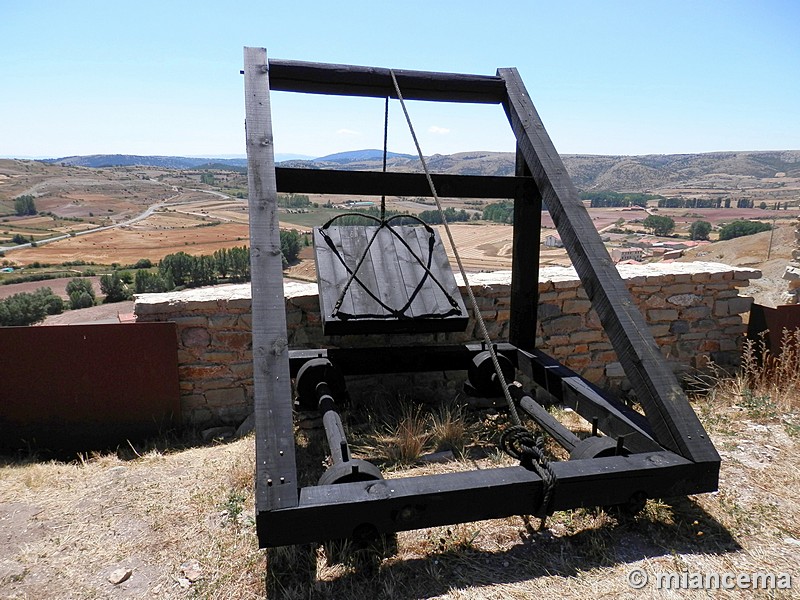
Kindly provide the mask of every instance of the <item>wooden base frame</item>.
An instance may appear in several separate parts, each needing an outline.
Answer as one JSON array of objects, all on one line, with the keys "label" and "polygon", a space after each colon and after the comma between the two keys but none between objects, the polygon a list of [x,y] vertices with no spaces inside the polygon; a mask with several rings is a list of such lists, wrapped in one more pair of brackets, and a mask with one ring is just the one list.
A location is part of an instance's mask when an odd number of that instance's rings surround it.
[{"label": "wooden base frame", "polygon": [[[501,104],[517,140],[517,169],[514,177],[433,176],[441,196],[513,199],[515,216],[509,341],[497,345],[498,351],[541,387],[580,414],[626,451],[617,455],[550,463],[557,478],[551,510],[630,503],[641,498],[667,497],[715,491],[721,460],[658,348],[599,237],[515,69],[509,67],[490,76],[394,71],[405,99]],[[345,375],[396,372],[465,370],[481,345],[416,347],[412,353],[396,348],[289,350],[281,273],[277,192],[430,196],[424,175],[280,169],[274,166],[269,90],[379,97],[396,97],[389,69],[269,60],[264,48],[244,48],[244,61],[253,301],[253,340],[256,431],[256,512],[259,541],[262,547],[300,544],[478,520],[530,513],[542,502],[542,478],[521,466],[433,476],[299,487],[293,433],[291,379],[308,359],[326,357]],[[541,210],[544,204],[550,212],[574,266],[645,412],[642,416],[535,348],[538,296],[538,254]],[[558,440],[569,444],[570,435],[526,400],[529,414]]]}]

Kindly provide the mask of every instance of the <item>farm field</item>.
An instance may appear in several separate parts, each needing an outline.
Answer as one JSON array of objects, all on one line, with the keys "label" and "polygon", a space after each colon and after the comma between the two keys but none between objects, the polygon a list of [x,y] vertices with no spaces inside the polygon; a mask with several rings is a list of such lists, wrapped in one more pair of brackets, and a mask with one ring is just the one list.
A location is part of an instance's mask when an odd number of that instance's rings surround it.
[{"label": "farm field", "polygon": [[[31,161],[0,160],[0,247],[13,245],[11,238],[17,234],[37,242],[36,247],[7,250],[3,259],[19,268],[43,262],[55,265],[83,260],[101,265],[130,264],[145,258],[155,262],[171,253],[211,254],[218,249],[249,244],[247,202],[241,197],[247,184],[242,173],[214,171],[214,186],[201,182],[203,173],[150,167],[126,167],[102,169],[49,165]],[[652,237],[641,223],[650,213],[674,218],[676,235],[686,238],[691,223],[703,219],[715,227],[736,219],[757,219],[781,226],[796,216],[797,207],[779,211],[754,209],[660,209],[652,205],[647,208],[589,208],[590,218],[609,248]],[[468,272],[511,268],[512,227],[480,221],[452,224],[453,235]],[[305,232],[346,210],[334,207],[346,200],[377,200],[371,197],[350,197],[312,195],[309,200],[317,206],[303,210],[281,209],[280,227]],[[387,209],[415,213],[434,209],[431,199],[389,197]],[[25,217],[13,216],[10,198],[25,194],[35,194],[38,214]],[[564,249],[541,247],[541,264],[567,265],[571,264]],[[303,253],[301,264],[293,266],[290,275],[314,280],[313,253]],[[466,201],[444,198],[444,206],[475,213],[491,201]],[[550,215],[543,211],[541,238],[557,234]],[[721,191],[712,187],[703,192],[711,196]],[[67,238],[47,243],[47,238],[61,235]],[[453,251],[445,240],[449,258],[454,262]]]}]

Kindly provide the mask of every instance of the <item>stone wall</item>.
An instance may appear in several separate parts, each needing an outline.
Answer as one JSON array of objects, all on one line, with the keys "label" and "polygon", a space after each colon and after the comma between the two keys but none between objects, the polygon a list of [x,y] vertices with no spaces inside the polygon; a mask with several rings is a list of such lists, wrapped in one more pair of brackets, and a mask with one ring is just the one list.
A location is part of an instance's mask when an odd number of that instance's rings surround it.
[{"label": "stone wall", "polygon": [[[137,321],[176,321],[183,422],[200,427],[241,422],[252,410],[253,384],[252,373],[250,284],[221,286],[161,294],[148,294],[137,297],[135,307]],[[741,316],[749,311],[752,299],[740,296],[738,291],[761,272],[713,263],[673,263],[649,265],[619,265],[619,270],[671,367],[679,376],[705,369],[710,361],[727,368],[738,364],[742,339],[746,329]],[[618,360],[573,268],[549,267],[540,269],[538,347],[601,387],[630,390]],[[465,333],[379,336],[322,336],[316,283],[284,282],[289,346],[299,348],[463,343],[480,339],[473,317]],[[470,284],[492,340],[507,340],[510,311],[510,271],[470,275]],[[464,374],[448,375],[440,385],[451,391],[459,387]],[[406,385],[413,388],[417,380],[405,377]],[[430,381],[419,385],[430,393]]]}]

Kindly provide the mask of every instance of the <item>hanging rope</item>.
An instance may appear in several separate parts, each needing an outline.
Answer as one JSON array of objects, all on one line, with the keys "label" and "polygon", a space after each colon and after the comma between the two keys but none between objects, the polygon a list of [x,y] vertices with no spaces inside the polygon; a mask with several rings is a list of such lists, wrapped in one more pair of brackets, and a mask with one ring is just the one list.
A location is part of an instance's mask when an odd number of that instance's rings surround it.
[{"label": "hanging rope", "polygon": [[546,515],[552,514],[552,506],[553,494],[557,482],[557,478],[547,457],[544,452],[544,435],[533,433],[523,426],[515,425],[503,432],[500,441],[501,448],[510,456],[520,461],[522,466],[537,473],[542,480],[543,488],[541,501],[533,514],[541,519],[541,528],[544,528]]},{"label": "hanging rope", "polygon": [[[383,161],[382,172],[386,174],[387,168],[388,140],[389,99],[388,95],[385,99],[384,128],[383,155]],[[381,196],[380,218],[382,222],[385,220],[386,202],[386,195]]]},{"label": "hanging rope", "polygon": [[489,352],[499,381],[509,408],[514,425],[522,425],[508,389],[508,384],[505,379],[490,337],[473,292],[469,283],[465,268],[462,261],[453,237],[440,200],[419,143],[393,70],[390,70],[391,77],[408,125],[433,197],[438,210],[461,275],[468,293],[469,299],[483,339]]},{"label": "hanging rope", "polygon": [[[436,237],[434,229],[414,215],[397,215],[386,219],[386,195],[381,196],[380,218],[365,214],[351,213],[337,215],[320,227],[319,231],[329,248],[348,273],[348,279],[341,290],[332,310],[331,316],[342,320],[359,319],[422,319],[445,318],[462,314],[459,304],[431,270]],[[358,277],[358,273],[368,256],[373,243],[385,227],[408,251],[409,255],[424,269],[424,274],[402,307],[390,307]],[[354,216],[374,221],[379,225],[372,234],[362,254],[354,268],[350,267],[327,231],[336,220]],[[432,280],[444,295],[451,308],[446,312],[419,314],[411,317],[407,313],[428,279]],[[402,219],[411,219],[424,226],[429,236],[427,261],[420,258],[405,239],[396,232],[390,222]],[[386,313],[354,314],[348,313],[341,310],[346,295],[355,281]],[[383,160],[383,173],[387,172],[388,139],[389,96],[385,97]]]},{"label": "hanging rope", "polygon": [[495,350],[468,279],[467,274],[456,245],[447,219],[413,126],[394,71],[390,70],[392,81],[403,111],[432,195],[434,199],[470,300],[470,303],[485,345],[488,350],[507,403],[514,426],[507,431],[501,439],[501,448],[511,456],[521,461],[522,466],[537,473],[542,480],[543,490],[542,500],[535,514],[543,519],[540,527],[544,528],[544,519],[551,511],[552,497],[557,481],[556,476],[543,449],[543,435],[535,436],[523,426],[520,419],[498,360]]}]

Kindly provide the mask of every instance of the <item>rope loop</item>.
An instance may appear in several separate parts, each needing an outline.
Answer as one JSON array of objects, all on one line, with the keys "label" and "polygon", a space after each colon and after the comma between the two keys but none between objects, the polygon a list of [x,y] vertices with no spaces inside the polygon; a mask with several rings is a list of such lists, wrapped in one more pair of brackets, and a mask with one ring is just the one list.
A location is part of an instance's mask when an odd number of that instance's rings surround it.
[{"label": "rope loop", "polygon": [[552,506],[553,495],[557,482],[557,477],[544,450],[544,435],[540,433],[535,433],[520,425],[514,425],[502,433],[500,443],[502,450],[512,457],[520,461],[521,466],[536,473],[542,480],[543,489],[541,502],[532,513],[542,519],[542,526],[544,526],[544,518],[553,513]]}]

